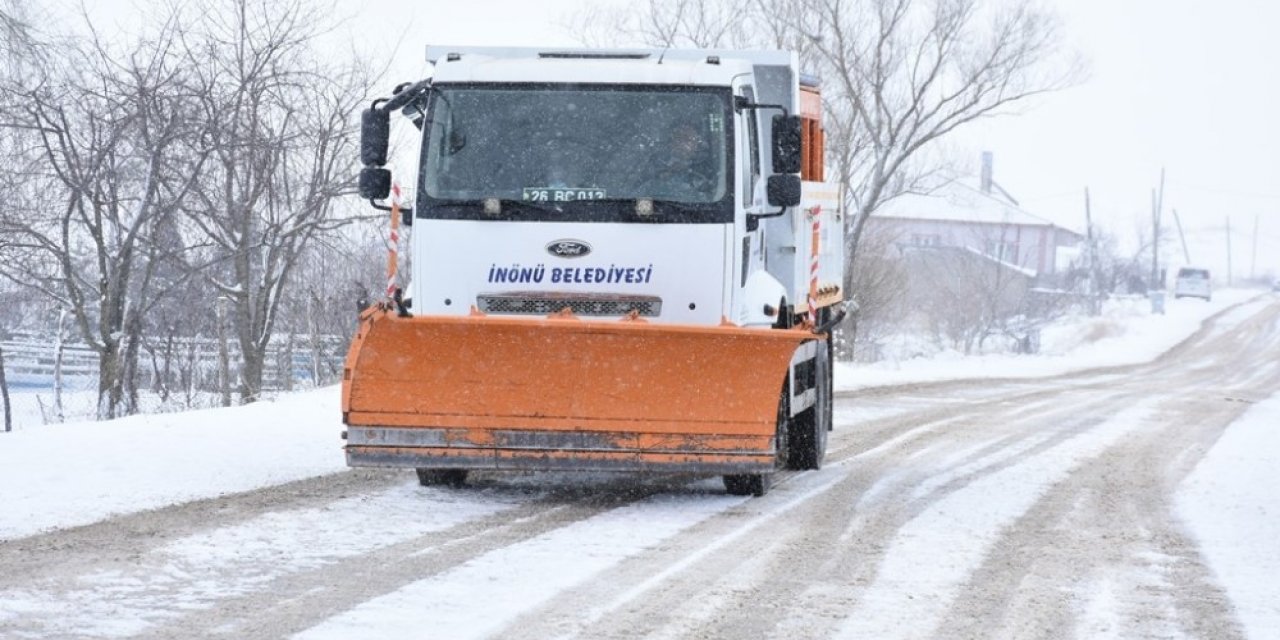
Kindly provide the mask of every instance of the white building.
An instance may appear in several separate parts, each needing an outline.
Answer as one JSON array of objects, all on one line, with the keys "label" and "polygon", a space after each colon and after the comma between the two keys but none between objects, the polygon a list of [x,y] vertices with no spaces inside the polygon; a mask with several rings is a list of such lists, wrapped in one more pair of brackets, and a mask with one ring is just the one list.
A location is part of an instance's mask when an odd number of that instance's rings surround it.
[{"label": "white building", "polygon": [[1024,210],[987,177],[983,182],[988,189],[976,188],[961,181],[952,181],[926,194],[905,194],[895,198],[876,210],[868,220],[866,232],[886,239],[904,253],[914,247],[933,247],[966,250],[1015,269],[1034,279],[1044,279],[1069,267],[1071,259],[1077,255],[1084,236]]}]

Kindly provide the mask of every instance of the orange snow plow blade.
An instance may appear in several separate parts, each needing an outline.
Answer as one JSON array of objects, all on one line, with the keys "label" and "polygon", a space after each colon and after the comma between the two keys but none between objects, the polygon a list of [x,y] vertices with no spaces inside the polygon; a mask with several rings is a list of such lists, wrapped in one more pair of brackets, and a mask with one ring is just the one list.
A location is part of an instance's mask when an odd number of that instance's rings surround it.
[{"label": "orange snow plow blade", "polygon": [[363,314],[345,365],[342,408],[347,429],[347,461],[352,466],[476,469],[625,470],[719,473],[759,473],[774,470],[776,448],[774,439],[781,388],[797,345],[816,336],[809,331],[652,324],[639,320],[599,321],[566,316],[531,319],[473,315],[469,317],[397,317],[393,312],[372,308]]}]

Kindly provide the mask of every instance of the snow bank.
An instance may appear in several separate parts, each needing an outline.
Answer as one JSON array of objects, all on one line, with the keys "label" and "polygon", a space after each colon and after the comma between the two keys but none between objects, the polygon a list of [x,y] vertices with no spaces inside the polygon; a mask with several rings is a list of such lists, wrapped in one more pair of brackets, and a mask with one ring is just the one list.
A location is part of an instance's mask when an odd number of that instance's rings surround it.
[{"label": "snow bank", "polygon": [[[1250,305],[1262,306],[1272,301],[1269,295],[1249,290],[1224,290],[1215,293],[1212,302],[1207,303],[1199,299],[1167,300],[1164,315],[1151,314],[1151,302],[1145,299],[1116,300],[1098,317],[1079,317],[1065,320],[1042,331],[1040,353],[1032,355],[998,355],[966,356],[952,351],[924,358],[886,360],[873,364],[836,363],[835,386],[838,391],[912,383],[993,377],[1006,378],[1042,377],[1101,367],[1135,364],[1151,361],[1195,332],[1208,317],[1231,306],[1256,298]],[[1246,317],[1249,311],[1229,314]]]},{"label": "snow bank", "polygon": [[1280,557],[1280,501],[1275,475],[1276,462],[1280,459],[1280,394],[1256,405],[1239,420],[1231,424],[1213,447],[1181,485],[1176,498],[1176,512],[1186,522],[1218,580],[1227,592],[1249,637],[1257,638],[1274,637],[1280,626]]},{"label": "snow bank", "polygon": [[111,516],[272,485],[344,470],[338,388],[334,387],[287,396],[275,402],[181,413],[136,416],[110,421],[52,425],[0,435],[0,540],[30,535],[48,529],[88,524]]}]

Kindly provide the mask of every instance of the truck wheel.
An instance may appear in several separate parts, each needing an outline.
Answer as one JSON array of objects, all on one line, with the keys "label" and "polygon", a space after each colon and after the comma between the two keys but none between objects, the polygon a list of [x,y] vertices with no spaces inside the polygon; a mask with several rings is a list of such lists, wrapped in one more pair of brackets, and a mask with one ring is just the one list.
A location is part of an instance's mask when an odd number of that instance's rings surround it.
[{"label": "truck wheel", "polygon": [[772,486],[772,473],[768,474],[756,474],[724,475],[723,480],[728,494],[744,496],[748,495],[757,496],[764,496]]},{"label": "truck wheel", "polygon": [[416,470],[420,485],[425,486],[442,486],[459,487],[464,486],[468,475],[468,470],[462,469],[438,469],[418,468]]},{"label": "truck wheel", "polygon": [[831,426],[832,385],[831,340],[819,345],[814,363],[815,381],[815,401],[813,406],[796,416],[789,439],[789,460],[791,468],[801,470],[815,470],[820,468],[825,454],[828,436]]},{"label": "truck wheel", "polygon": [[[786,468],[790,448],[788,444],[789,432],[789,384],[785,381],[780,395],[775,428],[776,448],[775,470]],[[727,492],[732,495],[743,495],[764,496],[772,487],[773,472],[760,474],[740,474],[724,475],[723,480]]]},{"label": "truck wheel", "polygon": [[829,432],[834,430],[833,410],[834,404],[834,370],[835,366],[834,351],[834,336],[829,334],[826,347],[827,365],[825,380],[826,384],[826,396],[825,411],[823,415],[825,430]]}]

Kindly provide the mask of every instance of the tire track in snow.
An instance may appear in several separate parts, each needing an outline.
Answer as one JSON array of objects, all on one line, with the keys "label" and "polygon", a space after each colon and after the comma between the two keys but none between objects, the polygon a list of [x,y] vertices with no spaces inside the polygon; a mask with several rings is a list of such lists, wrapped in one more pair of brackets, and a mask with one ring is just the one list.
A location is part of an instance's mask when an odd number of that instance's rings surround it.
[{"label": "tire track in snow", "polygon": [[[1004,532],[1000,542],[971,577],[941,626],[958,638],[1093,637],[1111,634],[1123,638],[1237,637],[1222,595],[1206,574],[1194,546],[1169,519],[1164,490],[1192,459],[1180,453],[1199,446],[1209,430],[1188,431],[1184,422],[1169,419],[1187,414],[1166,402],[1142,429],[1080,467],[1070,478],[1046,494],[1038,504]],[[1184,598],[1187,592],[1195,593],[1194,601]]]},{"label": "tire track in snow", "polygon": [[[1008,408],[1003,412],[991,412],[972,422],[966,430],[949,434],[952,449],[969,449],[965,457],[940,451],[933,460],[922,460],[915,464],[903,464],[902,458],[897,461],[901,468],[885,473],[846,516],[844,527],[834,539],[834,549],[802,592],[785,597],[794,602],[769,638],[831,638],[851,610],[858,606],[862,593],[879,580],[885,557],[897,535],[911,522],[925,515],[938,502],[978,481],[1020,463],[1020,456],[1037,455],[1054,448],[1097,425],[1096,415],[1104,414],[1110,407],[1108,398],[1099,399],[1084,394],[1059,396],[1077,401],[1029,412],[1027,407]],[[993,434],[998,434],[997,443],[986,447],[973,447],[970,441],[992,442]]]},{"label": "tire track in snow", "polygon": [[1258,492],[1256,488],[1274,482],[1275,461],[1280,459],[1280,431],[1273,418],[1280,409],[1280,393],[1273,393],[1262,405],[1251,409],[1230,427],[1176,489],[1174,500],[1175,511],[1193,538],[1198,541],[1206,561],[1229,595],[1242,625],[1248,634],[1257,638],[1273,637],[1280,629],[1280,589],[1275,578],[1280,572],[1280,554],[1276,554],[1276,541],[1280,539],[1280,512],[1274,492]]},{"label": "tire track in snow", "polygon": [[[1127,435],[1151,415],[1150,401],[1128,409],[1113,418],[1042,453],[1025,458],[1018,463],[972,481],[963,488],[945,495],[899,530],[884,555],[875,581],[859,597],[858,602],[838,631],[837,638],[936,638],[937,627],[959,588],[997,540],[1000,531],[1032,507],[1050,486],[1065,479],[1075,468]],[[1000,501],[989,500],[994,495],[1001,495]]]},{"label": "tire track in snow", "polygon": [[[671,489],[671,478],[638,483],[623,478],[597,484],[581,478],[563,485],[550,484],[556,477],[545,477],[541,483],[525,484],[526,477],[517,478],[515,483],[494,483],[482,475],[473,485],[459,489],[409,487],[416,492],[440,493],[462,502],[509,503],[515,506],[454,526],[390,544],[384,544],[367,553],[352,555],[317,570],[298,572],[272,582],[269,589],[218,602],[217,610],[196,613],[154,631],[154,637],[185,637],[198,628],[208,635],[229,634],[239,637],[279,638],[304,630],[333,613],[354,607],[374,596],[395,591],[404,585],[446,572],[473,559]],[[430,504],[409,497],[405,503],[435,517]]]},{"label": "tire track in snow", "polygon": [[[499,630],[520,612],[535,607],[559,592],[615,566],[624,559],[651,549],[682,530],[748,500],[742,497],[698,495],[684,496],[663,495],[650,497],[480,556],[454,569],[365,602],[294,636],[302,640],[345,639],[358,635],[369,637],[410,637],[427,628],[440,637],[460,639],[485,637]],[[488,614],[481,619],[476,618],[476,603],[499,601],[504,606],[486,609]],[[578,561],[566,567],[562,559],[574,555]]]},{"label": "tire track in snow", "polygon": [[[795,474],[788,473],[782,485],[767,496],[747,501],[726,512],[724,516],[695,525],[672,541],[639,557],[631,557],[607,575],[565,590],[552,601],[526,612],[502,630],[501,638],[567,637],[582,634],[585,628],[587,637],[634,636],[635,629],[625,626],[617,633],[590,627],[620,608],[631,606],[635,601],[652,597],[653,592],[680,578],[693,566],[716,556],[758,527],[805,503],[814,495],[829,491],[838,479],[811,473]],[[843,462],[876,456],[905,440],[890,438],[869,450],[845,453]],[[801,493],[800,498],[788,497],[783,505],[762,510],[762,506],[781,499],[785,493]],[[573,613],[569,616],[547,616],[547,609],[555,610],[559,606],[566,606]],[[938,424],[926,424],[916,428],[913,438],[935,429]],[[874,421],[895,422],[903,418],[899,415]],[[579,603],[584,601],[595,603],[584,609]],[[839,460],[827,468],[844,464]],[[739,521],[744,517],[750,518],[745,524]],[[718,485],[718,480],[709,480],[711,484]],[[711,544],[702,543],[709,537]]]},{"label": "tire track in snow", "polygon": [[[107,637],[133,636],[182,617],[194,610],[211,608],[223,600],[259,593],[274,581],[293,573],[312,571],[347,558],[437,531],[442,531],[516,507],[518,501],[492,498],[476,500],[406,485],[370,495],[344,499],[323,506],[267,513],[238,524],[176,538],[128,560],[65,579],[46,579],[0,592],[0,632]],[[436,514],[431,520],[421,518],[424,507]]]},{"label": "tire track in snow", "polygon": [[28,584],[46,577],[63,574],[69,566],[79,573],[100,564],[123,561],[142,555],[157,545],[157,541],[195,534],[219,526],[232,526],[277,510],[319,507],[353,495],[372,494],[403,483],[404,475],[380,470],[354,470],[348,472],[296,481],[270,488],[226,495],[118,517],[92,524],[6,541],[0,545],[0,589]]},{"label": "tire track in snow", "polygon": [[[816,572],[831,570],[830,556],[842,552],[831,544],[855,508],[850,496],[862,495],[900,461],[888,455],[899,449],[908,452],[933,449],[941,439],[958,436],[954,425],[966,416],[953,416],[933,424],[923,425],[869,448],[852,447],[822,471],[799,474],[783,486],[681,536],[658,553],[634,559],[630,565],[560,596],[544,607],[527,613],[502,633],[502,637],[527,638],[552,637],[762,637],[770,626],[786,616],[785,606],[794,605],[794,596],[804,591]],[[988,404],[1020,419],[1063,411],[1053,403],[1038,401],[1026,406],[997,401]],[[584,612],[578,603],[586,600],[596,603]]]},{"label": "tire track in snow", "polygon": [[[680,547],[696,532],[704,533],[718,527],[734,513],[752,513],[767,507],[769,501],[782,499],[782,494],[801,491],[822,472],[795,475],[773,494],[699,523],[661,543],[660,548],[643,550],[586,579],[581,580],[540,605],[525,608],[525,615],[500,631],[504,636],[530,629],[551,629],[593,637],[633,637],[636,633],[733,637],[756,635],[797,608],[794,600],[786,598],[806,588],[804,582],[776,580],[782,574],[780,566],[793,564],[784,553],[816,548],[814,543],[830,542],[820,535],[837,529],[840,519],[813,514],[815,506],[835,506],[850,510],[848,497],[837,489],[821,491],[804,502],[805,509],[795,509],[800,521],[785,520],[779,531],[770,531],[762,535],[784,538],[764,544],[750,544],[750,536],[739,536],[736,543],[721,545],[680,569],[655,571],[648,561],[673,547]],[[834,447],[835,460],[870,453],[858,459],[863,467],[846,474],[849,488],[866,487],[886,470],[869,471],[875,464],[886,467],[902,461],[899,454],[910,456],[952,435],[947,429],[889,442],[922,416],[945,419],[969,408],[965,413],[999,419],[1001,409],[1036,397],[1053,398],[1065,387],[1077,392],[1111,388],[1133,377],[1111,375],[1110,382],[1095,372],[1088,377],[1064,377],[1048,383],[1028,384],[1025,380],[993,390],[986,384],[970,407],[951,402],[947,407],[905,414],[873,425],[846,451]],[[875,546],[891,538],[879,529],[856,541],[862,546],[852,549],[819,552],[812,562],[803,563],[802,568],[821,567],[824,563],[843,568],[877,556]],[[626,588],[614,592],[617,606],[595,624],[580,626],[583,597],[606,594],[590,587],[613,582],[623,575],[627,575]],[[690,580],[690,573],[703,574],[702,568],[724,566],[731,570],[717,575],[767,581],[744,589],[726,588],[727,578]],[[1056,396],[1067,405],[1059,416],[1074,411],[1104,415],[1104,410],[1086,403],[1072,405],[1068,397]],[[971,479],[958,478],[929,495],[934,499],[966,488]],[[666,556],[672,561],[663,566],[668,568],[707,546],[693,544],[682,553]],[[839,620],[847,614],[847,607],[827,607],[816,616]],[[825,637],[821,623],[799,633],[783,633],[789,637]],[[987,478],[1010,467],[1012,462],[985,466],[981,471]],[[524,622],[537,621],[541,611],[557,614],[540,626],[524,627]],[[906,516],[930,505],[927,498],[899,512]],[[809,610],[787,620],[815,621]],[[1167,364],[1147,367],[1150,374],[1159,374]],[[559,604],[575,607],[575,615],[565,615]],[[1028,451],[1032,456],[1055,441],[1049,441]],[[990,425],[989,434],[1008,425]],[[543,637],[547,635],[530,632],[524,637]],[[1063,427],[1064,438],[1074,427]],[[1108,410],[1113,412],[1120,402],[1113,402]],[[880,577],[874,569],[869,572],[872,578]],[[1052,415],[1041,416],[1047,425]],[[1189,348],[1199,345],[1194,341],[1188,341]],[[706,608],[708,598],[716,605]],[[771,612],[759,606],[766,602]],[[742,528],[726,527],[731,532]],[[856,553],[867,549],[874,553]],[[742,558],[753,556],[749,563]]]},{"label": "tire track in snow", "polygon": [[1238,322],[1244,335],[1213,334],[1194,349],[1206,357],[1198,369],[1166,369],[1147,378],[1133,378],[1125,386],[1136,397],[1161,393],[1169,396],[1152,425],[1082,467],[1009,530],[996,551],[975,574],[943,626],[958,638],[1081,637],[1241,637],[1241,630],[1225,592],[1216,583],[1193,540],[1172,512],[1170,494],[1247,405],[1222,398],[1273,393],[1280,388],[1280,372],[1272,365],[1280,354],[1275,307]]}]

